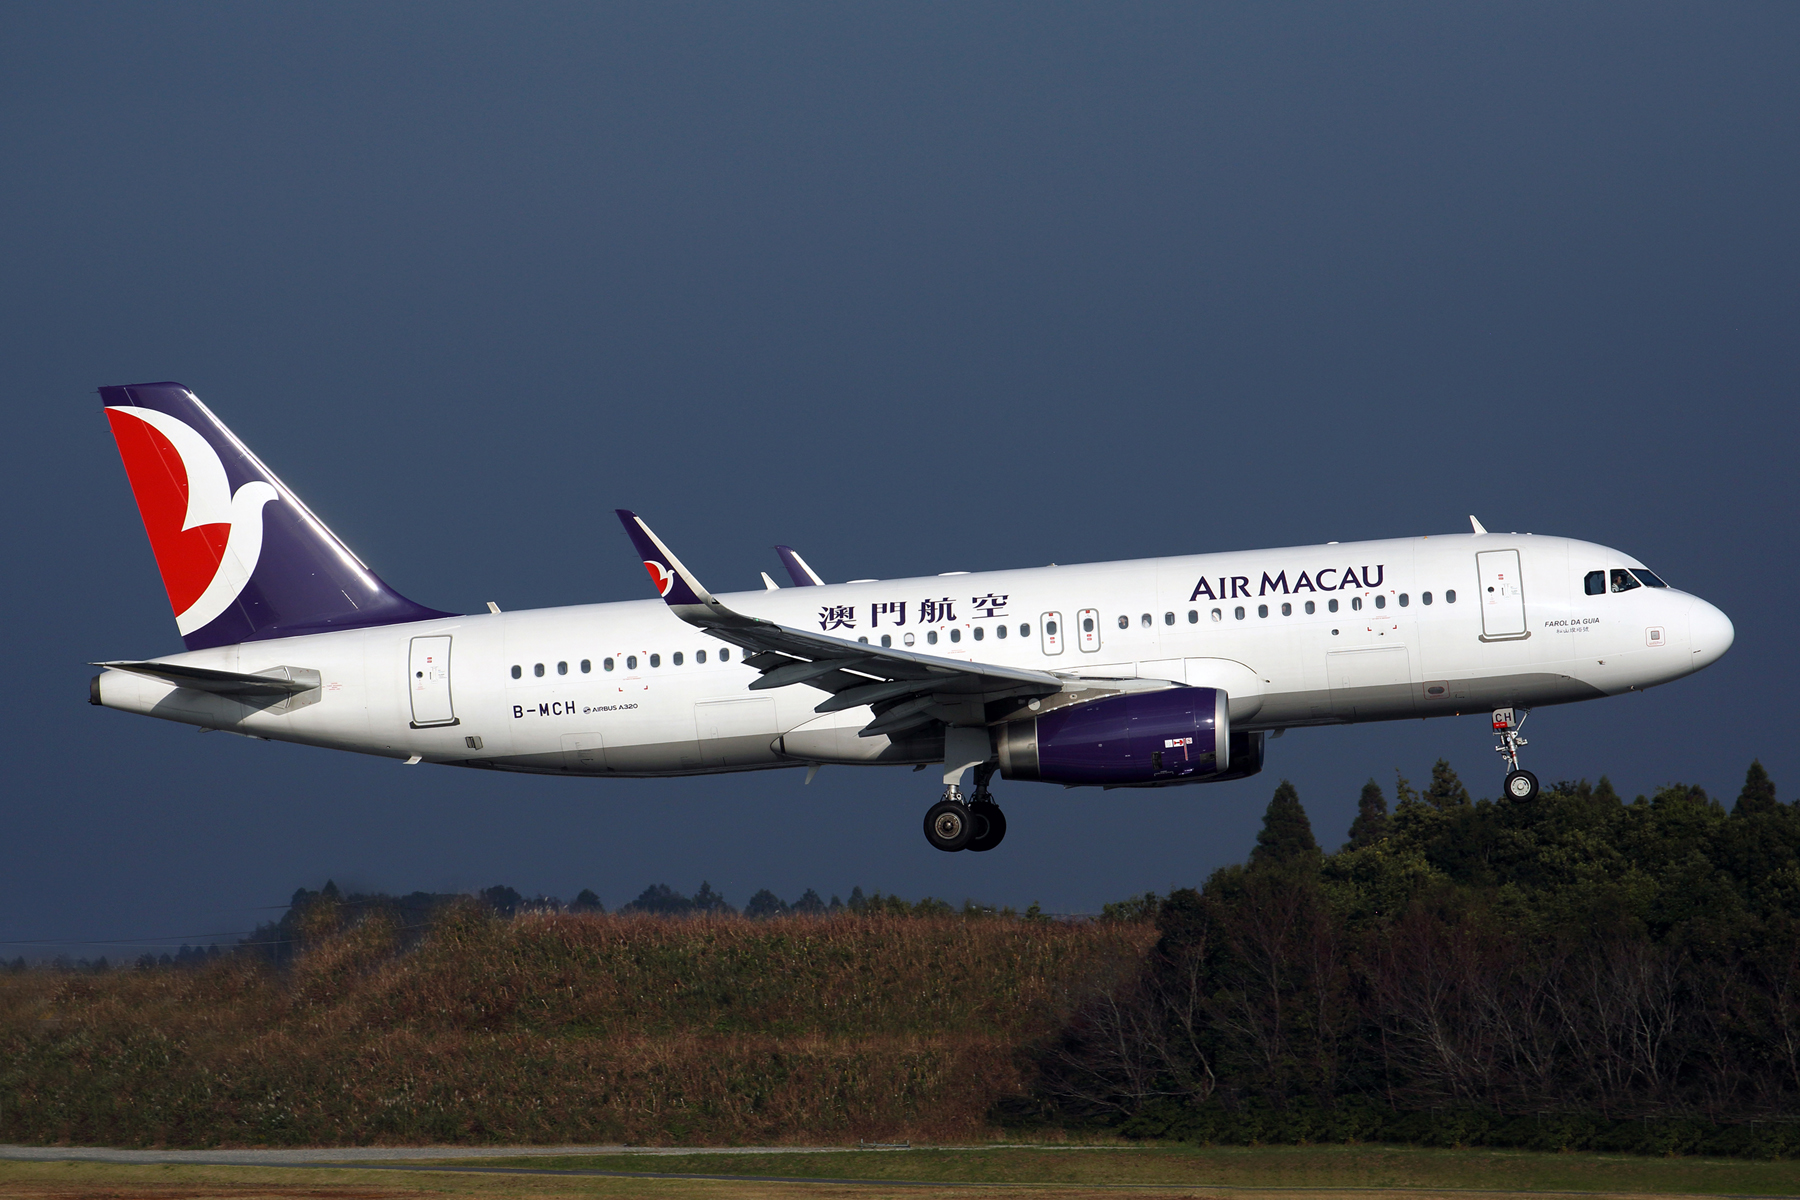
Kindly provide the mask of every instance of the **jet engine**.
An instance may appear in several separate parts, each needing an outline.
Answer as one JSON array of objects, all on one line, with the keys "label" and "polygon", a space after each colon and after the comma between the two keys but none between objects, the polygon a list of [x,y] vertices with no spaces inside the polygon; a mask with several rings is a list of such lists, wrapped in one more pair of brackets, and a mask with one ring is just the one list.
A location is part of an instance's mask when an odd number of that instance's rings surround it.
[{"label": "jet engine", "polygon": [[1077,785],[1154,786],[1241,778],[1261,770],[1262,734],[1232,734],[1229,725],[1229,698],[1224,690],[1201,687],[1178,687],[1154,691],[1125,693],[998,725],[993,734],[1002,777]]}]

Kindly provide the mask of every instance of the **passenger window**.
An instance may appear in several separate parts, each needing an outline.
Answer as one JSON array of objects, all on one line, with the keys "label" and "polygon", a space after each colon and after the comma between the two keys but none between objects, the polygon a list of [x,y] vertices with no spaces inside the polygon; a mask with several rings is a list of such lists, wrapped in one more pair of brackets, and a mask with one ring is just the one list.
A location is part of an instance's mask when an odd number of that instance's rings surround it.
[{"label": "passenger window", "polygon": [[723,647],[718,652],[720,661],[723,662],[729,661],[731,653],[730,647]]},{"label": "passenger window", "polygon": [[1281,607],[1281,612],[1283,616],[1288,616],[1292,615],[1292,603],[1284,602]]},{"label": "passenger window", "polygon": [[869,640],[867,636],[859,636],[858,639],[859,644],[869,644]]},{"label": "passenger window", "polygon": [[649,665],[653,668],[659,668],[661,664],[660,654],[653,653],[649,657]]},{"label": "passenger window", "polygon": [[1454,589],[1447,589],[1444,596],[1446,604],[1454,604],[1456,601],[1456,593]]},{"label": "passenger window", "polygon": [[1646,569],[1634,568],[1631,573],[1641,582],[1650,588],[1666,588],[1668,585],[1652,572]]},{"label": "passenger window", "polygon": [[1245,619],[1246,611],[1243,606],[1237,606],[1234,610],[1234,615],[1236,619],[1241,620]]},{"label": "passenger window", "polygon": [[996,637],[1000,639],[1004,639],[1008,637],[1008,627],[1003,624],[996,627]]},{"label": "passenger window", "polygon": [[1584,594],[1592,596],[1603,595],[1606,591],[1606,575],[1604,571],[1596,570],[1587,573],[1584,577]]},{"label": "passenger window", "polygon": [[674,652],[672,656],[672,665],[677,666],[683,665],[684,661],[684,657],[682,652]]},{"label": "passenger window", "polygon": [[1267,618],[1269,614],[1269,607],[1265,604],[1261,604],[1257,609],[1259,618]]},{"label": "passenger window", "polygon": [[542,678],[545,674],[545,667],[543,663],[534,664],[534,676]]},{"label": "passenger window", "polygon": [[1386,605],[1386,595],[1377,594],[1375,597],[1375,607],[1378,609],[1385,609]]},{"label": "passenger window", "polygon": [[1222,611],[1218,608],[1213,608],[1211,611],[1211,619],[1215,622],[1220,622],[1222,619]]},{"label": "passenger window", "polygon": [[1198,610],[1189,610],[1188,617],[1188,622],[1191,624],[1198,624],[1199,616]]},{"label": "passenger window", "polygon": [[937,631],[928,631],[926,636],[928,644],[936,644],[938,641],[938,635]]},{"label": "passenger window", "polygon": [[565,661],[560,661],[557,665],[557,671],[558,675],[566,676],[568,672],[568,663]]},{"label": "passenger window", "polygon": [[705,664],[707,661],[707,652],[704,648],[696,652],[695,659],[697,664]]},{"label": "passenger window", "polygon": [[1428,606],[1433,603],[1433,596],[1431,592],[1427,591],[1422,594],[1422,603]]},{"label": "passenger window", "polygon": [[1172,612],[1165,612],[1164,621],[1165,625],[1171,625],[1175,624],[1175,614]]},{"label": "passenger window", "polygon": [[985,635],[984,631],[984,627],[977,626],[973,628],[972,634],[974,641],[979,641],[983,640]]},{"label": "passenger window", "polygon": [[962,639],[962,630],[953,627],[949,632],[950,640],[953,643],[959,643]]},{"label": "passenger window", "polygon": [[1141,615],[1140,624],[1145,628],[1151,628],[1153,624],[1152,616],[1148,612]]},{"label": "passenger window", "polygon": [[1337,598],[1333,598],[1328,601],[1327,607],[1328,611],[1334,613],[1339,610],[1339,602]]},{"label": "passenger window", "polygon": [[590,660],[585,659],[580,661],[580,671],[584,674],[591,673],[592,665]]},{"label": "passenger window", "polygon": [[638,661],[636,655],[629,655],[626,659],[626,666],[627,670],[636,670],[638,667]]},{"label": "passenger window", "polygon": [[885,648],[891,648],[892,644],[892,639],[891,635],[885,634],[881,638],[881,645]]},{"label": "passenger window", "polygon": [[1122,630],[1127,629],[1130,621],[1126,615],[1122,614],[1117,619],[1118,627]]},{"label": "passenger window", "polygon": [[1023,638],[1030,636],[1030,627],[1029,623],[1021,623],[1019,627],[1019,636]]},{"label": "passenger window", "polygon": [[510,674],[513,679],[520,679],[522,675],[522,668],[518,665],[512,665]]},{"label": "passenger window", "polygon": [[610,672],[615,669],[615,660],[611,657],[605,657],[602,662],[603,671]]},{"label": "passenger window", "polygon": [[1635,589],[1641,586],[1628,570],[1616,568],[1611,571],[1611,592],[1619,593]]},{"label": "passenger window", "polygon": [[1304,604],[1304,612],[1308,615],[1314,614],[1316,610],[1315,602],[1310,600]]},{"label": "passenger window", "polygon": [[915,645],[915,635],[909,632],[904,635],[903,640],[905,646],[910,647]]},{"label": "passenger window", "polygon": [[1404,608],[1409,606],[1409,595],[1405,593],[1401,593],[1398,598],[1399,606]]},{"label": "passenger window", "polygon": [[1362,597],[1351,597],[1351,607],[1352,611],[1359,611],[1363,608]]}]

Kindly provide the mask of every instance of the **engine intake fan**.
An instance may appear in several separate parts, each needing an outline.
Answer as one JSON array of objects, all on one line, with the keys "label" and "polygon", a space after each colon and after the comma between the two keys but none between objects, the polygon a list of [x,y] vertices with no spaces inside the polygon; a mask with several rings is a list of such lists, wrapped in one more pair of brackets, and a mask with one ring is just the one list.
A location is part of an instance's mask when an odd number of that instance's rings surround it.
[{"label": "engine intake fan", "polygon": [[1222,689],[1179,687],[1149,692],[1126,693],[995,726],[993,733],[1002,777],[1079,785],[1119,786],[1188,783],[1232,777],[1233,740],[1229,726],[1228,696]]}]

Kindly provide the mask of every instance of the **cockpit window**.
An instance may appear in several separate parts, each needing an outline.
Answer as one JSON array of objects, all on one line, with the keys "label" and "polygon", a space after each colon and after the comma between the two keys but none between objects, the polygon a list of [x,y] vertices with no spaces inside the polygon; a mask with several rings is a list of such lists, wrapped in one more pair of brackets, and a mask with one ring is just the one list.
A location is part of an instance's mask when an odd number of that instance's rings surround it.
[{"label": "cockpit window", "polygon": [[1635,568],[1630,571],[1636,578],[1646,586],[1654,588],[1666,588],[1667,584],[1651,571],[1640,568]]},{"label": "cockpit window", "polygon": [[1616,568],[1611,570],[1611,592],[1618,593],[1629,591],[1641,586],[1628,569]]},{"label": "cockpit window", "polygon": [[1603,595],[1606,591],[1606,575],[1604,571],[1593,571],[1587,573],[1584,579],[1584,590],[1586,595]]}]

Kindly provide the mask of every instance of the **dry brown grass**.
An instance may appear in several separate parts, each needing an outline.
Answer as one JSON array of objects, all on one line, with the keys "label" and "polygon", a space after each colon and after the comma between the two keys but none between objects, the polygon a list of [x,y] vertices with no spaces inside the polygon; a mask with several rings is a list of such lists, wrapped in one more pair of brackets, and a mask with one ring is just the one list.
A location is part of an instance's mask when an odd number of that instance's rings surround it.
[{"label": "dry brown grass", "polygon": [[198,969],[75,975],[36,972],[0,978],[0,1140],[138,1145],[353,1144],[376,1142],[757,1142],[966,1139],[985,1135],[991,1101],[1020,1087],[1018,1048],[1056,1028],[1078,998],[1134,969],[1154,933],[1143,926],[1043,924],[994,919],[872,917],[767,921],[535,915],[504,922],[467,909],[449,914],[417,950],[398,955],[393,929],[375,920],[315,944],[286,978],[236,958]]}]

